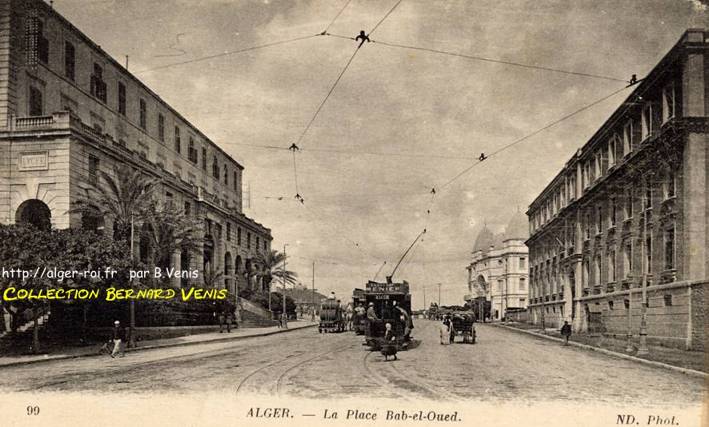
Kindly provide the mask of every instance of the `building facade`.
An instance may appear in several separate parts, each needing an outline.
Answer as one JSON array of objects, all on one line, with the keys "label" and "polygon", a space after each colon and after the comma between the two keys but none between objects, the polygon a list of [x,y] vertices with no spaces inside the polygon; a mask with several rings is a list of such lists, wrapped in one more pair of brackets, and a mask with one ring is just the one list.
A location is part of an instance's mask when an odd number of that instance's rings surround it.
[{"label": "building facade", "polygon": [[[101,171],[113,176],[116,165],[127,165],[159,181],[158,200],[178,206],[201,222],[199,251],[174,253],[172,267],[200,271],[200,278],[195,283],[203,283],[204,271],[223,272],[223,277],[215,284],[235,290],[237,285],[259,287],[259,253],[269,252],[272,238],[269,229],[244,215],[242,211],[242,166],[50,6],[39,0],[0,0],[0,222],[6,224],[24,221],[55,228],[80,227],[88,221],[81,214],[68,212],[77,200],[85,197],[90,182],[101,180]],[[139,232],[136,232],[136,252],[140,251]],[[103,230],[111,230],[111,224],[106,223]]]},{"label": "building facade", "polygon": [[[707,135],[709,124],[709,33],[698,28],[688,31],[591,138],[571,159],[529,207],[530,238],[527,242],[530,250],[530,306],[533,323],[557,328],[564,320],[571,321],[575,330],[626,336],[638,336],[643,311],[646,319],[648,339],[686,348],[705,348],[706,294],[709,268],[709,196],[706,190],[709,179],[709,143]],[[643,287],[647,296],[643,302]]]},{"label": "building facade", "polygon": [[528,221],[524,214],[518,211],[513,216],[503,233],[495,235],[485,225],[478,235],[473,248],[471,262],[466,268],[468,272],[468,287],[470,294],[466,295],[467,301],[482,297],[491,303],[491,316],[495,321],[504,318],[507,308],[526,308],[528,304],[528,249],[525,242],[528,236]]}]

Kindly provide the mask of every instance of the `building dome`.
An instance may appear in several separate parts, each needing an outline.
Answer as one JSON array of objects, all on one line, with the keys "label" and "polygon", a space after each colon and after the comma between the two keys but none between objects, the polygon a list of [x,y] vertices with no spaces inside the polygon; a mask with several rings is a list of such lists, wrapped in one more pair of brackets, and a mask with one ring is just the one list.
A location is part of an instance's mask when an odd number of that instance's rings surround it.
[{"label": "building dome", "polygon": [[513,215],[505,231],[504,235],[505,235],[504,239],[507,240],[511,239],[522,240],[526,240],[529,236],[529,224],[527,216],[520,211],[518,209]]},{"label": "building dome", "polygon": [[485,225],[479,233],[477,237],[473,248],[473,252],[483,251],[487,251],[490,246],[494,244],[494,235]]}]

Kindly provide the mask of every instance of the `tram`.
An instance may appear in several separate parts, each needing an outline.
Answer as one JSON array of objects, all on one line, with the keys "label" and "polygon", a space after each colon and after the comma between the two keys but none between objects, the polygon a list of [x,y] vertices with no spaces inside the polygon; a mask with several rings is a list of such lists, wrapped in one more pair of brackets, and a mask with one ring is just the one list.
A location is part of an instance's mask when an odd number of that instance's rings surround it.
[{"label": "tram", "polygon": [[401,350],[408,347],[410,340],[410,335],[413,324],[411,317],[411,295],[409,291],[409,284],[405,281],[393,283],[390,275],[385,283],[370,281],[365,285],[364,298],[368,309],[371,303],[377,319],[367,318],[365,322],[365,343],[373,350],[379,350],[382,345],[387,323],[391,324],[393,332],[396,337],[397,348]]}]

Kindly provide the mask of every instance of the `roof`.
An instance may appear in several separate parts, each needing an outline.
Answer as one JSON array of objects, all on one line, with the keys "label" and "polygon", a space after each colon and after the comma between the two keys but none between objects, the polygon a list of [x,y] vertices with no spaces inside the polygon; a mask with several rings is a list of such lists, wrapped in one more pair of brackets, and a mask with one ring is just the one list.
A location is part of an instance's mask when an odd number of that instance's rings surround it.
[{"label": "roof", "polygon": [[478,234],[473,248],[473,252],[483,251],[487,251],[490,246],[494,244],[494,236],[492,232],[488,229],[485,224],[482,229]]},{"label": "roof", "polygon": [[526,240],[529,236],[529,224],[527,216],[518,209],[513,215],[505,230],[504,236],[504,240],[515,239],[522,240]]}]

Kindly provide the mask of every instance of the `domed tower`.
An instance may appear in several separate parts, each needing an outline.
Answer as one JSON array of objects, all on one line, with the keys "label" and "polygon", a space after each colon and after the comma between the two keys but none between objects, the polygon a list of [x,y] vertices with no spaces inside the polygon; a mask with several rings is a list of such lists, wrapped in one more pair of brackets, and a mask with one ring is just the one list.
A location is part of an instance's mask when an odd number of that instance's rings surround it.
[{"label": "domed tower", "polygon": [[529,236],[529,225],[528,218],[518,209],[513,215],[505,230],[504,240],[517,240],[526,241]]},{"label": "domed tower", "polygon": [[474,253],[481,251],[483,252],[487,251],[494,242],[494,234],[484,225],[482,229],[479,233],[475,241],[472,253]]}]

